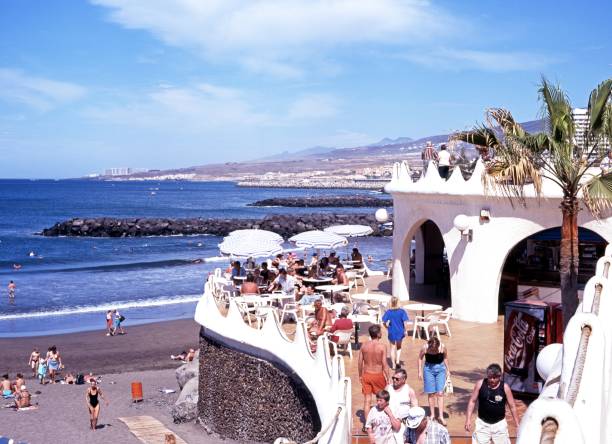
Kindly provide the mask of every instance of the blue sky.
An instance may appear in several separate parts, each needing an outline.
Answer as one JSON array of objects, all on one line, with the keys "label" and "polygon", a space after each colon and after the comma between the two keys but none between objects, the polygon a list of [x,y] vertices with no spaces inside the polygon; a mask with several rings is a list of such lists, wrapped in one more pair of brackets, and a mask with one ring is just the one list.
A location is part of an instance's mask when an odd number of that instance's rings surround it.
[{"label": "blue sky", "polygon": [[293,151],[314,146],[350,147],[373,142],[385,137],[420,137],[464,129],[481,120],[486,106],[508,107],[520,121],[538,118],[537,85],[542,74],[564,86],[575,106],[584,106],[591,88],[612,74],[611,6],[609,2],[515,1],[295,0],[1,0],[0,9],[0,177],[75,177],[117,166],[168,168],[251,159],[287,150]]}]

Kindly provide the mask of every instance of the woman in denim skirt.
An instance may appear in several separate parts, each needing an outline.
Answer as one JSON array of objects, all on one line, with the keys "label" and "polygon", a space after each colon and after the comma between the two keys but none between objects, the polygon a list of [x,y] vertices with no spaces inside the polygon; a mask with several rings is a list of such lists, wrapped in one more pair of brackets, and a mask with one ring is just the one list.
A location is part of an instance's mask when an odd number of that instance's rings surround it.
[{"label": "woman in denim skirt", "polygon": [[432,336],[419,352],[418,378],[424,380],[424,391],[428,396],[428,401],[430,409],[430,420],[436,419],[435,411],[436,399],[438,405],[439,413],[437,419],[440,424],[446,426],[447,424],[444,418],[444,389],[447,377],[450,377],[450,373],[446,348],[437,337]]}]

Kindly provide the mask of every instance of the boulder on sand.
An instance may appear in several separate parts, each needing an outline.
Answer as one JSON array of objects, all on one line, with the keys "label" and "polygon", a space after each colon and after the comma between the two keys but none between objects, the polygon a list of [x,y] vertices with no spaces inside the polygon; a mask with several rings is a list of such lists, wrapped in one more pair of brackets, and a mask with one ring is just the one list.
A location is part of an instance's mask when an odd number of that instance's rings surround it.
[{"label": "boulder on sand", "polygon": [[199,373],[199,350],[197,350],[194,357],[193,361],[187,363],[178,368],[175,373],[179,387],[182,389],[187,383],[190,380],[194,377],[197,377]]},{"label": "boulder on sand", "polygon": [[195,421],[197,417],[198,389],[199,378],[197,376],[191,378],[184,386],[176,402],[171,411],[174,423],[179,423]]}]

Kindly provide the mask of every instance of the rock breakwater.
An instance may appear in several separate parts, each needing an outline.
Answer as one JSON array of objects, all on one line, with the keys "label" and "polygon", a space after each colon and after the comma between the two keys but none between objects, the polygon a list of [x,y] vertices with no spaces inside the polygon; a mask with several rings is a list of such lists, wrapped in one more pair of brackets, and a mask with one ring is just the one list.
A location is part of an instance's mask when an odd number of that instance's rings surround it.
[{"label": "rock breakwater", "polygon": [[369,196],[319,196],[315,197],[301,197],[279,198],[273,198],[260,200],[247,205],[259,207],[266,206],[297,207],[370,207],[374,208],[381,207],[390,207],[394,204],[392,199],[386,199]]},{"label": "rock breakwater", "polygon": [[208,234],[222,236],[226,236],[232,231],[240,229],[263,229],[275,232],[286,238],[304,231],[327,228],[332,225],[351,224],[368,225],[372,227],[374,236],[387,235],[392,233],[388,230],[381,232],[373,214],[354,213],[350,214],[320,214],[286,215],[273,215],[260,219],[225,219],[197,218],[193,219],[139,218],[118,219],[114,218],[76,218],[56,223],[53,227],[47,228],[40,233],[44,236],[107,237],[130,237]]}]

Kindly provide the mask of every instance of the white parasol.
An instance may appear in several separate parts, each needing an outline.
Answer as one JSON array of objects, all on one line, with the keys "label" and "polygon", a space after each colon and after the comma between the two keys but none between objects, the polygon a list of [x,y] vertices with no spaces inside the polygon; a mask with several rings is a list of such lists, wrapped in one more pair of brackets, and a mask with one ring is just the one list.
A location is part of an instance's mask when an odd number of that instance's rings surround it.
[{"label": "white parasol", "polygon": [[223,242],[218,246],[222,254],[224,254],[239,258],[269,257],[280,253],[284,250],[278,243],[270,240],[248,240],[238,237],[230,237],[225,238]]},{"label": "white parasol", "polygon": [[238,238],[250,241],[251,240],[273,241],[278,244],[282,244],[285,240],[280,235],[271,231],[266,230],[254,229],[242,229],[230,232],[229,235],[224,239],[233,238]]},{"label": "white parasol", "polygon": [[335,249],[339,247],[347,245],[348,241],[345,237],[336,234],[318,230],[313,230],[300,233],[290,238],[289,241],[294,242],[296,246],[300,247],[322,249]]},{"label": "white parasol", "polygon": [[324,229],[325,232],[333,233],[339,235],[347,237],[355,237],[366,236],[372,234],[373,230],[370,226],[366,225],[334,225]]}]

